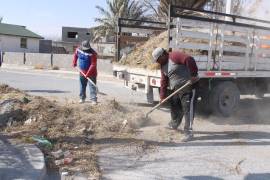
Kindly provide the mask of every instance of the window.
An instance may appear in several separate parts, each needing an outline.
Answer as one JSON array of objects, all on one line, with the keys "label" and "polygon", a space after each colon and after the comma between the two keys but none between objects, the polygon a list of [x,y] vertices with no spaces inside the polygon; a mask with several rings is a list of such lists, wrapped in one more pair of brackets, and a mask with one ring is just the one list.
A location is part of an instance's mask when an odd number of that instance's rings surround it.
[{"label": "window", "polygon": [[90,34],[91,33],[87,33],[85,34],[89,36]]},{"label": "window", "polygon": [[21,38],[20,47],[23,48],[27,48],[27,38]]},{"label": "window", "polygon": [[68,32],[68,38],[72,38],[75,39],[76,37],[77,34],[78,36],[78,32]]}]

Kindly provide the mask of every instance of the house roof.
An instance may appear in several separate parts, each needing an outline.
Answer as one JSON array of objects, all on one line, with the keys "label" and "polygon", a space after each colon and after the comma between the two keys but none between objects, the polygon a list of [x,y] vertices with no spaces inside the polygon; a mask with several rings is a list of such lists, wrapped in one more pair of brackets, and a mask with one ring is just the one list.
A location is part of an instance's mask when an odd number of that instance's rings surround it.
[{"label": "house roof", "polygon": [[0,23],[0,35],[7,35],[14,36],[27,37],[34,38],[43,39],[43,37],[27,29],[26,28],[25,26],[15,25],[10,24]]}]

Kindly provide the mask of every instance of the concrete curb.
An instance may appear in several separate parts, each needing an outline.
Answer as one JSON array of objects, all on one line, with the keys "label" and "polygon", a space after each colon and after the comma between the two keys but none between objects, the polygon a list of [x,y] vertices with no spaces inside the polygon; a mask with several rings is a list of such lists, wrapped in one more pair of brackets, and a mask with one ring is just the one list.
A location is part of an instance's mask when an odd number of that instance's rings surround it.
[{"label": "concrete curb", "polygon": [[0,135],[0,142],[1,146],[0,155],[0,179],[11,179],[34,180],[43,180],[46,176],[46,167],[43,153],[35,145],[29,144],[20,144],[16,143],[12,140],[7,139],[5,136]]},{"label": "concrete curb", "polygon": [[36,176],[37,174],[36,179],[43,180],[46,176],[47,172],[46,170],[46,166],[45,162],[44,155],[39,148],[34,145],[30,144],[25,144],[23,145],[22,146],[23,150],[22,151],[24,152],[26,159],[28,159],[30,163],[33,166]]}]

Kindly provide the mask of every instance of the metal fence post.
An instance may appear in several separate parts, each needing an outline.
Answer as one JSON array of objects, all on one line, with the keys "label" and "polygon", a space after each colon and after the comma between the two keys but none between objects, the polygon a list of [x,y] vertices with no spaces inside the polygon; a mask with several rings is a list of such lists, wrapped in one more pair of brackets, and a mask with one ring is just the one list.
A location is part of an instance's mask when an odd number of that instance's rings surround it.
[{"label": "metal fence post", "polygon": [[23,62],[24,66],[26,62],[26,53],[24,51]]}]

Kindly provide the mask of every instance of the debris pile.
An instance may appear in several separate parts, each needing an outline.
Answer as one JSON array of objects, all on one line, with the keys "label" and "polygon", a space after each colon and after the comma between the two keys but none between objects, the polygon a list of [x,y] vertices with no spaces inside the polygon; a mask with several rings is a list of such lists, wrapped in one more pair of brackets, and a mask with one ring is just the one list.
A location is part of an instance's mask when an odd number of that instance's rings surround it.
[{"label": "debris pile", "polygon": [[121,106],[117,101],[113,100],[93,106],[89,104],[72,104],[60,105],[55,101],[51,101],[41,97],[32,96],[18,90],[12,88],[6,85],[0,85],[0,127],[2,132],[20,142],[37,144],[44,153],[49,168],[60,168],[60,171],[71,174],[77,172],[85,173],[92,177],[99,177],[100,175],[98,167],[96,163],[96,158],[95,153],[97,149],[93,145],[96,139],[112,137],[132,137],[138,125],[133,122],[145,122],[142,114],[131,110],[126,107]]},{"label": "debris pile", "polygon": [[[125,54],[121,59],[119,63],[119,64],[133,67],[137,67],[144,68],[152,70],[160,68],[158,64],[153,64],[152,59],[152,53],[155,48],[160,47],[165,48],[163,49],[168,49],[168,33],[169,32],[165,31],[156,36],[150,37],[150,39],[144,43],[138,43],[135,47],[129,54]],[[198,39],[188,38],[184,38],[182,42],[190,42],[195,43],[206,44],[209,42],[204,40]],[[192,55],[200,55],[204,52],[202,52],[198,50],[186,49],[181,49],[181,51]]]},{"label": "debris pile", "polygon": [[157,69],[159,65],[155,64],[153,66],[152,61],[152,52],[155,48],[160,47],[167,49],[168,47],[168,35],[167,31],[164,32],[155,37],[151,37],[149,40],[142,44],[141,43],[137,44],[133,51],[129,54],[128,53],[124,59],[123,57],[119,63],[123,65],[134,66],[144,68],[153,69]]}]

